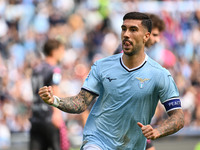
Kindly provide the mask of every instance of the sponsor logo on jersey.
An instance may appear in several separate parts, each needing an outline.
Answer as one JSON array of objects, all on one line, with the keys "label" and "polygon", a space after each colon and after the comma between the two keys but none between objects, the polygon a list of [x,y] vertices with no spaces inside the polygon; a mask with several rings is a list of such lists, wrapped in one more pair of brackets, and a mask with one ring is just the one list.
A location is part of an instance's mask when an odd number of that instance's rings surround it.
[{"label": "sponsor logo on jersey", "polygon": [[144,78],[144,79],[137,77],[136,78],[138,81],[139,79],[139,87],[142,89],[144,86],[145,81],[151,80],[150,79]]},{"label": "sponsor logo on jersey", "polygon": [[114,78],[106,77],[106,80],[107,78],[110,83],[112,80],[116,80],[116,78]]}]

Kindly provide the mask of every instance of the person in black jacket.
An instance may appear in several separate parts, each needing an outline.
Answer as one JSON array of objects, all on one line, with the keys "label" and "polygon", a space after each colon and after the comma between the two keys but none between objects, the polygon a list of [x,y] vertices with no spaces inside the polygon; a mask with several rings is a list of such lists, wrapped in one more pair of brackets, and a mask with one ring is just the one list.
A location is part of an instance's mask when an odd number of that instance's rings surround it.
[{"label": "person in black jacket", "polygon": [[60,139],[59,130],[63,121],[61,111],[54,107],[46,105],[41,99],[38,94],[39,88],[44,85],[48,86],[52,86],[55,93],[56,92],[59,96],[58,89],[58,84],[60,83],[61,79],[61,70],[58,65],[58,64],[61,60],[64,54],[65,48],[63,43],[58,40],[52,39],[48,39],[44,45],[43,50],[45,57],[44,61],[37,66],[33,69],[32,78],[33,101],[32,108],[32,116],[30,119],[32,127],[31,126],[30,135],[30,145],[29,149],[32,150],[48,150],[46,149],[50,148],[53,150],[61,150],[60,145]]}]

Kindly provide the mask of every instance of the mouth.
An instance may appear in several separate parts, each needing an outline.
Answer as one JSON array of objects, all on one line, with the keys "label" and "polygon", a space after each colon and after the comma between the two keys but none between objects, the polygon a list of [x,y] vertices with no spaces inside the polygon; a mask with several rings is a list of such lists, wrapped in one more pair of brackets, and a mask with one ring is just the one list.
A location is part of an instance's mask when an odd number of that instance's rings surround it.
[{"label": "mouth", "polygon": [[126,48],[131,46],[132,44],[132,42],[128,40],[123,40],[123,46]]}]

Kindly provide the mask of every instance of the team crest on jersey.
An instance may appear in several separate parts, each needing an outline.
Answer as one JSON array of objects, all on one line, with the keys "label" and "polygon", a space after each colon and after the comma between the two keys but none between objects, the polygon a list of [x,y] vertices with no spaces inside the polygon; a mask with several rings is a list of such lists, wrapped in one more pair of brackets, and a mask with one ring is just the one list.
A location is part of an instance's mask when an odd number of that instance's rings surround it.
[{"label": "team crest on jersey", "polygon": [[139,87],[142,89],[144,86],[145,81],[151,80],[150,79],[144,78],[144,79],[137,77],[136,78],[138,81],[139,79]]}]

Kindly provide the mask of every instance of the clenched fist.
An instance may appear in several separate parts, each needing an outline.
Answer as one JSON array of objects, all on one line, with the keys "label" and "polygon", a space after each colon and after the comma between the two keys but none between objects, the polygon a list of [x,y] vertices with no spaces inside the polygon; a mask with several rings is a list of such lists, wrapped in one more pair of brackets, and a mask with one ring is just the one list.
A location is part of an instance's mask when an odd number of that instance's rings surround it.
[{"label": "clenched fist", "polygon": [[154,140],[158,138],[160,135],[158,131],[159,130],[154,129],[151,125],[143,125],[142,123],[138,122],[137,124],[141,129],[144,136],[148,139]]},{"label": "clenched fist", "polygon": [[40,88],[38,93],[42,100],[46,103],[50,105],[52,105],[54,101],[53,92],[52,87],[50,86],[45,86],[41,88]]}]

